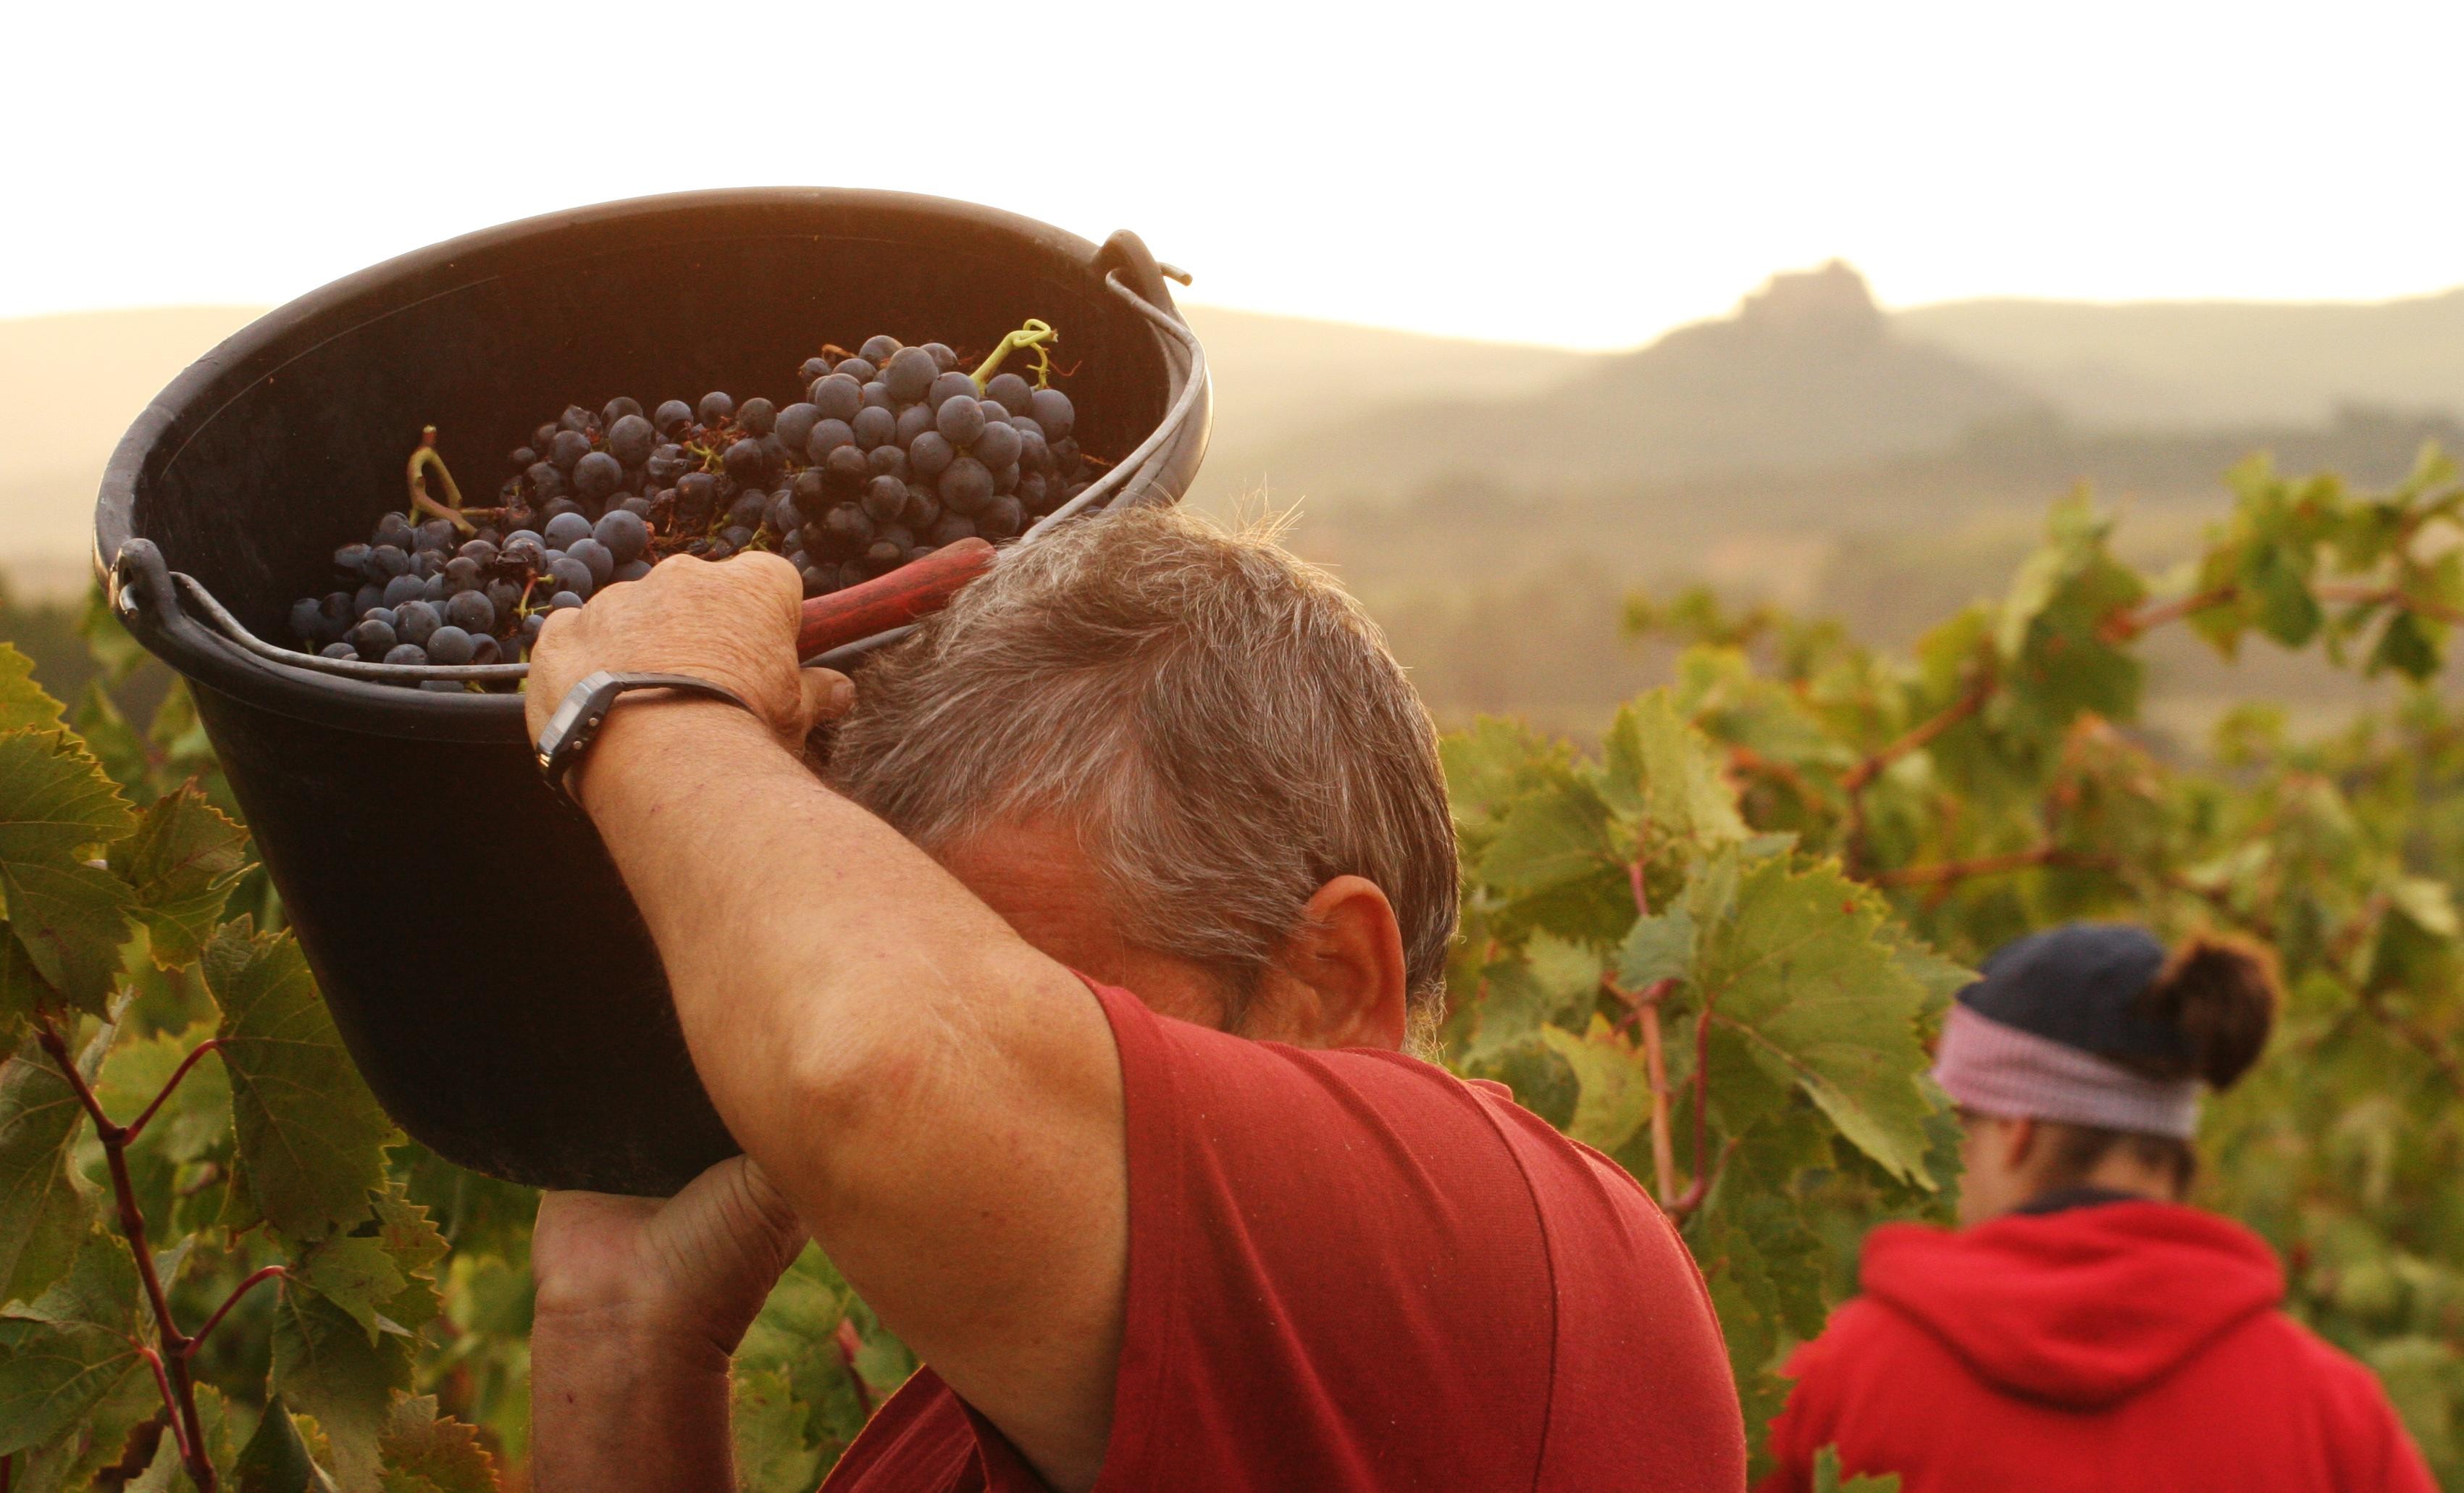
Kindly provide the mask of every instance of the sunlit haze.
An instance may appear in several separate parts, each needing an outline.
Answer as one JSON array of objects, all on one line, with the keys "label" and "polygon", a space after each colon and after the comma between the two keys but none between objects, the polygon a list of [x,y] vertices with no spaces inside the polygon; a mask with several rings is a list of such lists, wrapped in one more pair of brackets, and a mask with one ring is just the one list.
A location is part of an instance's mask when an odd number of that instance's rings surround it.
[{"label": "sunlit haze", "polygon": [[277,302],[378,259],[486,225],[588,202],[695,187],[782,183],[899,187],[996,204],[1094,236],[1128,226],[1198,277],[1194,297],[1225,305],[1489,338],[1614,347],[1727,307],[1769,272],[1844,255],[1895,305],[1968,296],[2367,298],[2432,291],[2464,280],[2452,71],[2464,47],[2464,8],[2443,5],[1723,6],[25,6],[11,18],[11,85],[0,99],[14,223],[0,243],[0,317],[127,305]]}]

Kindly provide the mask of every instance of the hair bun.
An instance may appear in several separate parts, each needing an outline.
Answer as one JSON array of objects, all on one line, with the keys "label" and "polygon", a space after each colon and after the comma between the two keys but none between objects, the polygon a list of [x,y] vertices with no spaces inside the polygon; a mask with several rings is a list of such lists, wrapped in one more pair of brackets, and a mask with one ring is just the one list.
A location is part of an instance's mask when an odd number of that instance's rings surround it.
[{"label": "hair bun", "polygon": [[2215,933],[2192,936],[2174,950],[2143,999],[2143,1014],[2178,1033],[2189,1051],[2190,1071],[2218,1091],[2232,1087],[2255,1062],[2268,1043],[2280,999],[2277,963],[2271,950],[2246,940]]}]

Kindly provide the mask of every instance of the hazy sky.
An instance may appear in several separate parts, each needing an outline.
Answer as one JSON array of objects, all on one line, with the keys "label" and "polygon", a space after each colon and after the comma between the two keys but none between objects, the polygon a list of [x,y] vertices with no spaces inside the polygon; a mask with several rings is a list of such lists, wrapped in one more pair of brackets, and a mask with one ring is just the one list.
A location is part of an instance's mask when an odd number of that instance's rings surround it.
[{"label": "hazy sky", "polygon": [[0,317],[117,305],[279,301],[370,262],[458,232],[570,205],[689,187],[788,183],[904,187],[1000,205],[1095,237],[1124,225],[1198,276],[1195,297],[1240,306],[1495,338],[1618,346],[1727,306],[1771,271],[1845,255],[1895,304],[1965,296],[2366,298],[2464,283],[2464,123],[2455,106],[2464,4],[1136,4],[472,5],[139,6],[55,0],[12,9],[0,121],[8,211],[0,229]]}]

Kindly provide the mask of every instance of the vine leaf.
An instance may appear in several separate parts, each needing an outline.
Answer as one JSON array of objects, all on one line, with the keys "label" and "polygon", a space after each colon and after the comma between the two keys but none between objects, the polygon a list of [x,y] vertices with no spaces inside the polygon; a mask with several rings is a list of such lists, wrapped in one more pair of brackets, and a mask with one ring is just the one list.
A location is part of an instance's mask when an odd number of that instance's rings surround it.
[{"label": "vine leaf", "polygon": [[1885,932],[1886,909],[1877,894],[1846,878],[1832,864],[1799,871],[1776,857],[1744,867],[1726,915],[1705,921],[1692,988],[1719,1028],[1738,1036],[1770,1077],[1803,1090],[1845,1137],[1894,1176],[1930,1189],[1935,1183],[1925,1166],[1927,1118],[1936,1107],[1919,1077],[1926,1065],[1917,1028],[1946,980],[1928,979],[1911,941]]},{"label": "vine leaf", "polygon": [[1638,918],[1619,950],[1618,977],[1625,989],[1638,992],[1662,978],[1683,978],[1693,969],[1699,933],[1692,911],[1682,903],[1663,913]]},{"label": "vine leaf", "polygon": [[382,1484],[385,1493],[495,1493],[498,1486],[494,1459],[477,1440],[475,1427],[438,1415],[435,1397],[405,1395],[394,1398],[379,1444],[385,1470]]},{"label": "vine leaf", "polygon": [[1598,958],[1588,948],[1545,933],[1532,933],[1518,958],[1497,961],[1481,970],[1484,992],[1477,1004],[1475,1032],[1464,1055],[1466,1063],[1481,1064],[1535,1037],[1548,1025],[1596,994],[1600,971]]},{"label": "vine leaf", "polygon": [[33,661],[11,644],[0,643],[0,732],[58,727],[64,707],[61,702],[52,697],[33,677]]},{"label": "vine leaf", "polygon": [[1612,807],[1627,817],[1639,817],[1670,837],[1708,845],[1743,840],[1749,833],[1738,809],[1735,791],[1727,779],[1723,753],[1679,711],[1669,691],[1661,688],[1619,709],[1603,745],[1602,793]]},{"label": "vine leaf", "polygon": [[1615,1152],[1635,1134],[1650,1109],[1650,1083],[1642,1059],[1605,1019],[1595,1013],[1589,1030],[1580,1036],[1555,1025],[1541,1028],[1541,1040],[1573,1070],[1578,1086],[1576,1109],[1566,1132],[1574,1139],[1605,1153]]},{"label": "vine leaf", "polygon": [[329,1443],[332,1470],[342,1493],[378,1493],[381,1488],[381,1438],[387,1424],[390,1396],[412,1387],[413,1343],[407,1335],[382,1331],[373,1342],[350,1313],[313,1291],[285,1287],[277,1309],[272,1341],[272,1386],[298,1413],[313,1416]]},{"label": "vine leaf", "polygon": [[83,1111],[64,1076],[33,1037],[28,1036],[15,1055],[0,1065],[0,1301],[30,1300],[54,1284],[66,1271],[81,1239],[88,1232],[87,1208],[68,1179],[68,1143]]},{"label": "vine leaf", "polygon": [[1839,1456],[1836,1446],[1825,1446],[1817,1452],[1814,1462],[1813,1493],[1897,1493],[1903,1484],[1896,1474],[1861,1475],[1842,1479]]},{"label": "vine leaf", "polygon": [[270,1398],[254,1434],[240,1452],[232,1470],[236,1493],[308,1493],[314,1484],[315,1471],[308,1452],[282,1396],[277,1394]]},{"label": "vine leaf", "polygon": [[132,888],[131,914],[148,930],[155,966],[168,971],[200,959],[234,883],[248,866],[246,828],[220,813],[191,782],[158,800],[143,812],[133,833],[111,848],[110,868]]},{"label": "vine leaf", "polygon": [[148,787],[152,765],[144,743],[101,685],[91,681],[70,724],[109,776],[127,793],[140,801],[152,797]]},{"label": "vine leaf", "polygon": [[67,1275],[33,1302],[0,1310],[0,1456],[44,1443],[75,1426],[141,1364],[135,1340],[140,1293],[134,1265],[121,1242],[97,1231],[83,1236]]},{"label": "vine leaf", "polygon": [[802,1493],[819,1481],[822,1448],[807,1439],[808,1409],[795,1398],[787,1374],[779,1369],[738,1369],[732,1376],[732,1434],[739,1486],[759,1493]]},{"label": "vine leaf", "polygon": [[292,1278],[346,1313],[363,1328],[372,1346],[388,1325],[400,1327],[382,1313],[407,1285],[405,1274],[383,1240],[373,1237],[337,1235],[311,1245],[294,1266]]},{"label": "vine leaf", "polygon": [[399,1138],[352,1065],[295,939],[286,934],[257,934],[244,917],[224,927],[204,950],[204,979],[222,1010],[221,1055],[230,1072],[238,1156],[247,1179],[247,1198],[279,1235],[296,1241],[312,1241],[368,1217],[370,1193],[383,1185],[385,1148]]},{"label": "vine leaf", "polygon": [[74,1007],[97,1016],[103,1014],[107,998],[115,987],[121,966],[120,947],[128,939],[127,887],[106,871],[84,864],[52,866],[27,862],[0,862],[0,891],[6,891],[11,932],[48,985]]},{"label": "vine leaf", "polygon": [[1617,860],[1608,835],[1610,808],[1587,783],[1562,779],[1548,788],[1522,798],[1506,810],[1495,836],[1479,863],[1480,877],[1509,892],[1526,895],[1547,891],[1597,873]]},{"label": "vine leaf", "polygon": [[0,863],[59,866],[78,863],[86,849],[123,838],[134,827],[135,814],[93,757],[66,731],[21,729],[0,733]]}]

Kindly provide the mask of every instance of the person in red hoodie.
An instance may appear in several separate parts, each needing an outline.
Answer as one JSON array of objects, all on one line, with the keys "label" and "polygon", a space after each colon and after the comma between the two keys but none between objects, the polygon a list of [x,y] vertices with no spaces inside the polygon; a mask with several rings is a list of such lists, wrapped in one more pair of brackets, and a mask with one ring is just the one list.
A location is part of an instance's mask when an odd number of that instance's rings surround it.
[{"label": "person in red hoodie", "polygon": [[1817,1451],[1836,1445],[1844,1473],[1898,1474],[1903,1493],[1987,1489],[2009,1493],[2227,1489],[2239,1493],[2428,1492],[2436,1486],[2373,1375],[2282,1313],[2283,1275],[2271,1247],[2238,1223],[2186,1206],[2201,1086],[2227,1088],[2259,1057],[2277,1005],[2274,967],[2260,952],[2219,939],[2194,939],[2172,955],[2143,928],[2073,923],[2003,948],[1951,1008],[1934,1072],[1964,1122],[1961,1229],[1889,1224],[1868,1238],[1861,1264],[1861,1290],[1788,1366],[1796,1385],[1771,1434],[1776,1465],[1763,1490],[1807,1490]]}]

